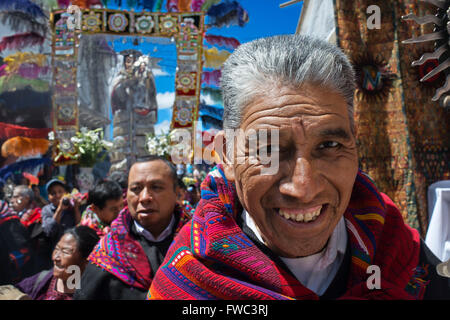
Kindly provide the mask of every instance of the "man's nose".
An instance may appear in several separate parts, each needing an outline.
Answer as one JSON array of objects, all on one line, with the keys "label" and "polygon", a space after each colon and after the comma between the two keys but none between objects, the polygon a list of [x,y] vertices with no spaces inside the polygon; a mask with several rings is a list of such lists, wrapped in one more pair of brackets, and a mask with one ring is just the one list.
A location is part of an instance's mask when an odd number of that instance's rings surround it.
[{"label": "man's nose", "polygon": [[146,188],[145,188],[140,192],[139,197],[139,202],[143,203],[147,203],[152,201],[153,199],[151,192]]},{"label": "man's nose", "polygon": [[322,178],[314,167],[314,165],[311,160],[304,157],[300,157],[295,160],[294,168],[290,175],[281,181],[280,186],[280,191],[282,194],[296,198],[303,203],[310,203],[323,190],[324,186]]}]

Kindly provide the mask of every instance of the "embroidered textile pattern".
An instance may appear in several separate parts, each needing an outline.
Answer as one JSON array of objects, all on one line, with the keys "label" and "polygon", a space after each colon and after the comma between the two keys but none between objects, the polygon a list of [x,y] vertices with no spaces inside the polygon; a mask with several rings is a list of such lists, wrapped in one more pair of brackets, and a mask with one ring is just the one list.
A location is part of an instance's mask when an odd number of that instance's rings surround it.
[{"label": "embroidered textile pattern", "polygon": [[[318,299],[318,296],[304,286],[257,248],[236,223],[235,219],[242,211],[234,186],[227,181],[224,175],[222,166],[218,165],[203,182],[201,188],[201,199],[191,222],[184,226],[172,245],[154,279],[148,294],[148,299]],[[350,242],[352,259],[348,284],[348,290],[342,298],[346,299],[359,298],[381,298],[414,299],[404,289],[409,281],[418,262],[420,239],[417,231],[404,224],[402,217],[390,199],[377,191],[372,181],[363,173],[359,171],[354,187],[350,204],[344,215]],[[382,269],[381,290],[369,290],[366,284],[367,276],[367,265],[376,264]]]},{"label": "embroidered textile pattern", "polygon": [[89,205],[85,210],[82,215],[80,223],[80,225],[86,226],[91,228],[96,231],[97,234],[100,238],[110,231],[110,227],[104,224],[98,217],[96,213],[92,210],[91,205]]},{"label": "embroidered textile pattern", "polygon": [[[128,285],[141,289],[148,289],[151,283],[154,273],[151,269],[150,264],[140,243],[130,235],[130,231],[132,220],[131,214],[130,214],[127,206],[119,214],[119,216],[112,222],[110,232],[105,235],[95,247],[88,259],[92,263],[112,274]],[[181,216],[175,232],[176,235],[183,225],[190,219],[190,215],[180,208],[177,205],[174,214]]]},{"label": "embroidered textile pattern", "polygon": [[[411,63],[419,58],[421,52],[433,52],[433,43],[424,43],[413,45],[402,44],[401,41],[422,34],[421,30],[431,26],[419,26],[412,21],[401,21],[400,17],[411,12],[421,16],[434,13],[415,1],[409,0],[398,3],[380,2],[381,18],[380,30],[368,30],[366,8],[373,3],[367,0],[359,0],[353,1],[335,0],[335,9],[337,32],[337,43],[354,62],[360,52],[365,51],[389,66],[390,72],[396,75],[392,80],[392,86],[387,94],[375,100],[356,94],[354,100],[355,118],[360,167],[372,177],[379,188],[385,192],[398,206],[406,222],[425,236],[428,222],[426,194],[428,186],[434,182],[450,178],[449,146],[450,142],[448,131],[450,124],[450,114],[436,102],[431,101],[434,90],[431,84],[424,85],[419,82],[419,68],[411,67]],[[433,149],[432,161],[428,161]]]}]

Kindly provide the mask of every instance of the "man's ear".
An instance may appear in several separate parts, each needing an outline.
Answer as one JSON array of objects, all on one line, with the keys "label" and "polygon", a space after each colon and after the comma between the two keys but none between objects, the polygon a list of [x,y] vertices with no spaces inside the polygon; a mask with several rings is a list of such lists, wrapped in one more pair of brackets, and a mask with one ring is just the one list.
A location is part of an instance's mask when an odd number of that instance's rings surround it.
[{"label": "man's ear", "polygon": [[232,156],[227,153],[227,143],[224,130],[220,130],[215,136],[214,141],[214,149],[220,161],[219,163],[223,164],[224,172],[226,177],[228,181],[234,182],[235,180],[233,164],[233,160],[229,157]]}]

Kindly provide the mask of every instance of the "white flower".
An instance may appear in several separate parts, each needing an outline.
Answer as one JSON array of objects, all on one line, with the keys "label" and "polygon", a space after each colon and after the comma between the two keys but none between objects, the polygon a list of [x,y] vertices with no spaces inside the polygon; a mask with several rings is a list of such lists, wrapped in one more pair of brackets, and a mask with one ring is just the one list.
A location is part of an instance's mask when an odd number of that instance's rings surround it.
[{"label": "white flower", "polygon": [[105,148],[111,148],[113,147],[113,143],[109,141],[103,140],[102,143]]}]

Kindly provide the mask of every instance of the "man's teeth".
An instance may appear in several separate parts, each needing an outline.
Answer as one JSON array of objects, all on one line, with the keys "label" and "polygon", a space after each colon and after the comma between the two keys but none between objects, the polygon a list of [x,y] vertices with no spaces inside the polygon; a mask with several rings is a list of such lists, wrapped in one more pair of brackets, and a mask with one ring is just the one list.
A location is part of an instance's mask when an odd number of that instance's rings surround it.
[{"label": "man's teeth", "polygon": [[307,222],[314,221],[319,216],[321,212],[322,206],[319,206],[317,209],[311,212],[305,213],[289,213],[287,212],[282,209],[279,210],[278,213],[285,218],[288,219],[299,222]]}]

